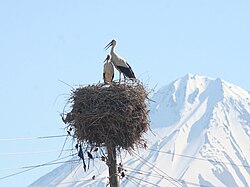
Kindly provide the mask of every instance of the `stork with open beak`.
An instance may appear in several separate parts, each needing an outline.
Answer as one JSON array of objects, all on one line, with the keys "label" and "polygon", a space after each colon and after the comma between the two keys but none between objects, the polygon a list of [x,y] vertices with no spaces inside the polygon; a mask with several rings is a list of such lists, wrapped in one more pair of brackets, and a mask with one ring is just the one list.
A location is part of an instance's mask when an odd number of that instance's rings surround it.
[{"label": "stork with open beak", "polygon": [[109,53],[104,61],[103,75],[103,79],[105,83],[112,83],[113,77],[114,79],[114,68],[110,60],[111,60],[111,56]]},{"label": "stork with open beak", "polygon": [[126,77],[133,80],[136,79],[136,78],[133,71],[131,67],[127,62],[126,60],[121,57],[117,54],[115,52],[114,47],[115,47],[117,42],[114,39],[103,49],[107,50],[110,46],[111,48],[110,54],[111,56],[111,61],[119,72],[119,83],[121,79],[121,73],[123,73],[124,77]]}]

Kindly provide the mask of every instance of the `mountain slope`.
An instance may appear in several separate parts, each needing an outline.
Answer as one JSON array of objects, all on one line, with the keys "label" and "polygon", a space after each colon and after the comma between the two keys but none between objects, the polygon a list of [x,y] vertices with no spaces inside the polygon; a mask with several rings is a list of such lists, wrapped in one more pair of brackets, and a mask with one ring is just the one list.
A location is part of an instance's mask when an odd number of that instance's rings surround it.
[{"label": "mountain slope", "polygon": [[[146,138],[148,141],[148,149],[134,152],[132,156],[125,153],[121,154],[126,175],[121,181],[121,186],[227,186],[250,186],[250,94],[246,91],[236,86],[219,79],[213,79],[189,74],[163,87],[152,96],[151,110],[150,115],[152,132],[147,133]],[[68,163],[53,171],[32,184],[31,186],[106,186],[108,173],[105,163],[96,159],[93,166],[85,173],[82,169],[81,163],[73,165]],[[95,180],[91,179],[93,175],[97,176]]]}]

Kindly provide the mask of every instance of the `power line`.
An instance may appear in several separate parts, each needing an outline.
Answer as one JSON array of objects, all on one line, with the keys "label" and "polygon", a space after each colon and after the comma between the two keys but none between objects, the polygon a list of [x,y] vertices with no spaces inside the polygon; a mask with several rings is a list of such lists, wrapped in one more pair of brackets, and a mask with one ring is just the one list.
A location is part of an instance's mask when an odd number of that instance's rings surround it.
[{"label": "power line", "polygon": [[[132,180],[132,176],[131,179],[127,176],[124,177],[128,180],[126,181],[128,181],[134,184],[136,184],[134,185],[140,187],[141,186],[140,183],[133,179]],[[123,182],[125,183],[126,182],[122,181]],[[122,186],[122,183],[121,184]]]},{"label": "power line", "polygon": [[[156,169],[163,173],[164,173],[164,175],[168,176],[163,178],[165,178],[165,179],[169,181],[172,185],[176,186],[178,185],[176,184],[181,185],[178,180],[175,179],[171,177],[166,173],[151,163],[147,160],[146,160],[139,155],[134,151],[133,152],[137,157],[139,160],[140,160],[146,165],[153,169],[155,172],[159,174],[159,172],[154,169]],[[175,182],[178,184],[173,183]]]},{"label": "power line", "polygon": [[22,173],[28,172],[29,171],[40,167],[52,165],[56,164],[60,164],[68,162],[72,162],[70,161],[57,162],[57,161],[70,157],[77,155],[75,153],[74,155],[66,156],[67,157],[62,157],[62,158],[47,162],[47,163],[37,165],[31,166],[26,166],[19,169],[25,169],[25,170],[18,172],[14,173],[1,177],[0,176],[0,180],[1,180],[14,176],[18,175]]},{"label": "power line", "polygon": [[[142,185],[137,181],[131,177],[131,178],[127,176],[124,178],[128,179],[126,180],[132,183],[136,185],[135,186],[141,187]],[[122,186],[122,183],[121,184]]]},{"label": "power line", "polygon": [[[173,178],[168,175],[163,171],[158,168],[147,160],[144,159],[137,154],[137,156],[144,160],[145,162],[144,161],[145,165],[147,163],[151,165],[163,173],[165,174],[163,175],[162,175],[157,172],[158,175],[162,177],[168,179],[170,178],[172,180],[176,182],[178,182],[182,183],[181,185],[181,187],[183,183],[186,183],[191,185],[205,187],[209,187],[205,185],[198,184],[191,182],[179,179],[177,179]],[[154,168],[152,169],[156,172],[154,169]],[[135,151],[134,154],[136,154]],[[143,170],[138,170],[141,171]],[[143,172],[145,172],[144,170]],[[134,169],[133,170],[134,172]],[[167,178],[166,177],[167,175]]]},{"label": "power line", "polygon": [[[155,184],[145,180],[138,178],[133,176],[127,175],[128,176],[135,179],[143,182],[148,184],[152,184],[151,185],[159,187],[159,186]],[[139,182],[139,184],[140,184],[140,183]]]},{"label": "power line", "polygon": [[145,175],[158,178],[164,178],[165,176],[155,173],[153,173],[150,171],[146,171],[139,169],[141,170],[136,169],[126,166],[123,168],[128,171],[133,172],[140,175]]},{"label": "power line", "polygon": [[[211,160],[212,159],[198,158],[193,156],[181,154],[170,152],[149,148],[147,149],[149,150],[159,152],[166,154],[178,156],[186,158],[194,159],[202,161],[206,161],[216,163],[223,163],[223,164],[235,166],[249,168],[250,166],[248,165],[244,165],[227,162]],[[80,160],[72,160],[70,161],[58,162],[41,164],[32,166],[26,166],[19,168],[14,168],[16,169],[10,168],[0,169],[0,171],[4,170],[8,170],[25,169],[25,170],[15,173],[5,176],[0,178],[0,180],[13,176],[26,172],[39,167],[65,163],[78,161]],[[197,185],[201,186],[201,185],[193,183],[178,179],[175,179],[166,174],[166,173],[158,168],[157,167],[141,157],[137,154],[137,157],[139,157],[139,159],[144,161],[144,163],[146,163],[150,164],[153,170],[159,174],[159,176],[163,177],[169,181],[172,184],[176,186],[177,185],[173,182],[177,182],[177,184],[182,183],[188,183],[193,185]],[[0,138],[0,141],[12,141],[27,140],[46,139],[59,138],[63,137],[67,137],[70,135],[53,135],[49,136],[30,137],[24,138]],[[2,155],[22,155],[37,154],[55,152],[59,152],[62,150],[49,150],[47,151],[27,152],[6,153],[0,153],[0,157]],[[165,174],[167,176],[164,176],[158,173],[155,169],[156,169]],[[74,149],[66,149],[68,150],[63,150],[66,151],[71,151]]]},{"label": "power line", "polygon": [[14,138],[0,138],[0,141],[14,141],[25,140],[29,140],[44,139],[59,138],[69,136],[67,135],[50,135],[52,136],[47,136],[33,137],[28,137]]},{"label": "power line", "polygon": [[[66,161],[56,162],[56,161],[69,157],[68,155],[67,157],[62,158],[54,160],[44,164],[35,165],[31,166],[27,166],[19,168],[16,169],[24,169],[26,170],[22,171],[9,175],[5,176],[0,178],[0,180],[17,175],[31,170],[39,167],[52,165],[65,163],[69,162],[73,163],[78,161],[79,163],[79,160],[74,160]],[[138,155],[139,154],[133,153],[135,154],[146,163],[147,163],[151,165],[150,168],[153,165],[153,169],[155,172],[154,167],[156,168],[167,175],[167,179],[171,179],[172,181],[168,181],[170,182],[174,181],[177,182],[185,183],[197,186],[206,186],[204,185],[196,184],[191,182],[183,181],[185,180],[175,179],[171,177],[161,170],[149,162]],[[132,171],[143,175],[141,172],[145,172],[143,173],[146,174],[146,172],[141,170],[137,170],[133,169]],[[156,171],[159,174],[157,175],[152,175],[152,173],[150,173],[151,176],[160,177],[166,178],[166,176],[160,174]],[[185,155],[179,155],[177,156],[182,156],[190,158],[196,158],[194,157],[193,157]],[[169,152],[160,151],[158,150],[154,150],[161,152],[170,154],[169,153]],[[132,179],[130,179],[130,182],[132,182]],[[201,159],[207,161],[209,160]],[[75,155],[71,155],[69,156],[74,156]],[[133,177],[131,176],[129,175],[129,177]],[[135,172],[138,171],[140,171],[139,172]],[[133,181],[134,183],[136,182],[134,181]],[[127,168],[129,168],[128,166]]]},{"label": "power line", "polygon": [[209,159],[195,157],[187,155],[174,153],[172,152],[163,151],[149,148],[148,150],[159,152],[172,155],[183,157],[194,159],[202,161],[205,161],[217,163],[222,163],[226,165],[230,165],[242,167],[249,168],[250,166],[248,165],[244,165],[232,163],[229,162],[217,161]]},{"label": "power line", "polygon": [[43,187],[48,187],[53,186],[54,187],[56,185],[56,186],[68,184],[79,183],[84,182],[88,182],[98,180],[102,180],[106,179],[106,177],[102,177],[102,178],[88,179],[83,180],[71,181],[67,182],[63,182],[56,184],[56,183],[52,184],[46,185]]},{"label": "power line", "polygon": [[[80,159],[71,160],[67,161],[55,162],[58,160],[64,159],[69,157],[73,157],[77,155],[77,153],[64,157],[60,158],[53,161],[49,161],[53,163],[47,163],[34,165],[28,166],[24,166],[16,168],[6,168],[0,169],[0,171],[11,170],[16,170],[27,169],[40,167],[47,166],[51,165],[60,164],[71,162],[79,162]],[[90,159],[88,157],[84,157],[85,161],[86,160]],[[94,157],[94,159],[99,159],[102,157]]]},{"label": "power line", "polygon": [[[207,161],[217,163],[222,163],[227,165],[231,165],[241,167],[249,168],[250,166],[248,165],[237,164],[228,162],[219,161],[211,160],[212,159],[199,158],[187,155],[170,152],[148,148],[148,150],[156,151],[159,152],[172,155],[183,157],[190,158],[203,161]],[[57,138],[66,137],[70,135],[48,135],[50,136],[45,136],[31,137],[13,138],[0,138],[0,141],[11,141],[28,140],[44,139],[48,139]],[[31,153],[21,152],[19,153],[0,153],[0,157],[2,155],[8,155],[25,154],[39,154],[39,152],[35,153],[29,152]],[[45,150],[44,152],[46,152]],[[56,150],[55,152],[57,152]]]},{"label": "power line", "polygon": [[[0,153],[0,156],[5,155],[9,155],[7,156],[14,155],[29,155],[36,154],[51,153],[60,152],[63,150],[46,150],[44,151],[27,152],[14,152],[4,153]],[[64,152],[72,151],[75,149],[66,149],[64,150],[62,151]]]},{"label": "power line", "polygon": [[[133,168],[125,166],[124,168],[125,170],[129,170],[130,171],[141,175],[145,175],[158,178],[162,178],[166,177],[164,175],[156,174],[152,174],[151,172],[142,170],[137,170]],[[209,186],[198,184],[191,182],[179,179],[174,179],[177,180],[183,183],[189,184],[194,186],[207,187]]]},{"label": "power line", "polygon": [[54,162],[53,163],[43,164],[34,165],[28,166],[24,166],[17,168],[6,168],[0,169],[0,171],[13,170],[15,170],[28,169],[40,167],[53,165],[62,164],[70,162],[74,163],[72,162],[79,162],[79,160],[70,160],[68,161]]}]

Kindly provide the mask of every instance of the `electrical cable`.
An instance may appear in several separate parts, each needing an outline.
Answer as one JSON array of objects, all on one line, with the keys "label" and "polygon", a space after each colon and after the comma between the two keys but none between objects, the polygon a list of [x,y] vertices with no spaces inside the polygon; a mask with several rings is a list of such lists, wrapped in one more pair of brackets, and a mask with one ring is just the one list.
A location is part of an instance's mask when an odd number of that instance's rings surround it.
[{"label": "electrical cable", "polygon": [[139,155],[134,151],[132,151],[137,157],[137,158],[143,162],[144,164],[153,169],[156,173],[160,174],[159,172],[154,169],[156,169],[163,173],[164,173],[164,175],[168,176],[166,177],[164,178],[169,181],[169,182],[175,186],[178,186],[174,183],[176,183],[181,186],[182,186],[179,181],[171,177],[166,173],[151,163],[147,160],[146,160]]},{"label": "electrical cable", "polygon": [[[46,151],[42,151],[28,152],[14,152],[4,153],[0,153],[0,156],[9,155],[7,156],[16,155],[31,155],[35,154],[50,153],[60,152],[63,150],[44,150]],[[64,150],[62,151],[64,152],[72,151],[75,149],[66,149]]]},{"label": "electrical cable", "polygon": [[151,185],[159,187],[159,186],[155,184],[142,179],[132,176],[128,175],[130,177],[143,182],[148,184],[152,184]]},{"label": "electrical cable", "polygon": [[[130,167],[125,166],[124,169],[131,172],[137,173],[137,174],[149,176],[157,178],[164,178],[165,176],[157,174],[152,174],[151,172],[142,170],[137,170]],[[174,179],[180,181],[183,183],[189,184],[194,186],[205,187],[209,187],[209,186],[198,184],[191,182],[179,179]]]},{"label": "electrical cable", "polygon": [[[134,184],[138,187],[142,186],[140,184],[140,183],[133,179],[131,179],[127,176],[124,178],[128,179],[126,180]],[[124,181],[124,183],[125,183],[125,182]],[[122,183],[121,184],[122,186]]]},{"label": "electrical cable", "polygon": [[[22,167],[22,169],[26,169],[25,170],[11,174],[1,177],[0,176],[0,180],[1,180],[14,176],[18,175],[22,173],[27,172],[34,169],[44,166],[53,165],[54,163],[57,164],[61,164],[66,162],[70,162],[71,161],[57,162],[57,161],[70,157],[77,155],[75,154],[76,155],[65,156],[67,157],[62,157],[62,158],[47,162],[47,163],[36,165],[32,166]],[[55,163],[56,162],[58,163]]]},{"label": "electrical cable", "polygon": [[[28,169],[33,168],[46,166],[58,164],[61,164],[69,162],[78,162],[80,159],[65,161],[59,162],[55,162],[58,160],[64,159],[70,157],[76,156],[78,154],[76,153],[65,157],[60,158],[59,157],[56,161],[52,163],[48,163],[35,165],[29,166],[24,166],[17,168],[6,168],[0,169],[0,171],[11,170],[15,170]],[[93,159],[102,158],[100,157],[96,157]],[[87,157],[83,158],[87,160],[89,158]]]},{"label": "electrical cable", "polygon": [[29,140],[44,139],[59,138],[64,137],[69,135],[52,135],[50,136],[44,136],[36,137],[32,137],[28,138],[30,137],[15,138],[0,138],[0,141],[15,141],[19,140],[17,141],[22,140]]},{"label": "electrical cable", "polygon": [[229,162],[217,161],[203,158],[199,158],[187,155],[180,154],[164,151],[158,150],[149,148],[148,150],[154,151],[167,154],[174,155],[182,157],[190,158],[202,161],[205,161],[217,163],[222,163],[228,165],[243,167],[248,168],[250,167],[249,165],[244,165],[231,163]]},{"label": "electrical cable", "polygon": [[[158,177],[163,177],[169,181],[172,184],[176,186],[178,185],[182,185],[183,183],[187,183],[193,185],[205,186],[206,185],[202,185],[193,183],[178,179],[175,179],[171,177],[151,163],[143,158],[135,152],[133,153],[138,156],[136,157],[143,162],[155,171],[158,175]],[[80,160],[75,160],[59,162],[55,162],[57,161],[66,158],[64,157],[62,158],[48,162],[48,163],[31,166],[26,166],[18,168],[10,168],[0,169],[0,171],[9,170],[16,170],[25,169],[25,170],[2,177],[0,177],[0,180],[14,176],[31,170],[37,168],[44,166],[47,166],[56,164],[60,164],[70,162],[75,162]],[[203,158],[199,158],[192,156],[164,151],[150,148],[148,148],[148,150],[155,151],[161,153],[172,155],[174,155],[186,158],[194,159],[202,161],[206,161],[216,163],[223,163],[223,164],[235,166],[249,168],[250,166],[248,165],[244,165],[227,162],[219,161],[212,160]],[[66,137],[69,135],[52,135],[48,136],[31,137],[23,138],[0,138],[0,141],[13,141],[26,140],[47,139]],[[63,150],[49,150],[47,151],[27,152],[1,153],[0,152],[0,156],[3,155],[21,155],[38,154],[45,153],[60,152]],[[62,152],[71,151],[74,149],[67,149]],[[158,171],[160,171],[160,172],[165,174],[163,175],[162,176]],[[159,170],[157,171],[155,170],[155,169]]]},{"label": "electrical cable", "polygon": [[51,184],[43,186],[44,187],[50,187],[53,186],[51,187],[58,186],[68,184],[79,183],[84,182],[88,182],[96,180],[102,180],[106,179],[106,177],[102,177],[102,178],[88,179],[83,180],[71,181],[67,182],[63,182],[56,184]]},{"label": "electrical cable", "polygon": [[[231,165],[241,167],[249,168],[250,166],[250,165],[234,164],[234,163],[219,161],[212,160],[203,158],[199,158],[187,155],[174,153],[165,151],[158,150],[150,148],[148,148],[148,150],[155,151],[167,154],[174,155],[182,157],[190,158],[203,161],[207,161],[217,163],[222,163],[227,165]],[[20,138],[0,138],[0,141],[11,141],[28,140],[45,139],[57,138],[66,137],[69,135],[50,135],[48,136],[44,136],[34,137],[28,138],[30,137]],[[0,153],[0,157],[2,155],[8,155],[25,154],[29,154],[24,152],[22,153]],[[33,153],[31,152],[30,154],[34,154]],[[38,154],[38,152],[36,153]]]},{"label": "electrical cable", "polygon": [[[185,181],[180,179],[175,179],[171,177],[165,173],[165,172],[161,170],[157,167],[148,161],[144,159],[137,154],[142,160],[144,160],[145,165],[147,163],[151,165],[166,175],[167,175],[167,177],[171,179],[176,182],[180,182],[181,183],[181,187],[183,183],[187,183],[195,186],[207,187],[209,186],[197,184],[192,182]],[[157,172],[159,175],[165,178],[167,178],[165,176],[160,174]],[[154,168],[153,170],[155,171]]]}]

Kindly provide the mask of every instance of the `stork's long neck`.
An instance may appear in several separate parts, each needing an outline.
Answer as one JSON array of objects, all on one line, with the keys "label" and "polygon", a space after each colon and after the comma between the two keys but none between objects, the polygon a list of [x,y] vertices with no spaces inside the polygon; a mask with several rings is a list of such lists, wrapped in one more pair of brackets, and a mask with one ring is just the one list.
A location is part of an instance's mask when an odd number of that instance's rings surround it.
[{"label": "stork's long neck", "polygon": [[110,54],[111,52],[111,54],[115,54],[115,48],[114,50],[115,45],[112,45],[111,48]]}]

